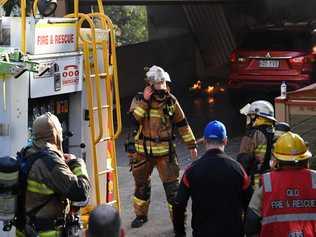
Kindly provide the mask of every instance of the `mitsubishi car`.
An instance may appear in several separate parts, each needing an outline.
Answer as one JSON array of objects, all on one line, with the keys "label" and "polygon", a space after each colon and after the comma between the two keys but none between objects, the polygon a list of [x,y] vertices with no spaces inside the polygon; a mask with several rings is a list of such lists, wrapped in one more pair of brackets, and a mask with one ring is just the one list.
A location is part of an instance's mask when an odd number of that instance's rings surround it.
[{"label": "mitsubishi car", "polygon": [[230,71],[228,81],[228,88],[231,92],[239,95],[247,90],[268,92],[280,90],[280,86],[282,82],[286,82],[288,90],[298,89],[315,82],[315,68],[316,42],[314,42],[315,32],[309,25],[299,24],[289,24],[281,27],[272,26],[255,28],[251,30],[246,34],[241,43],[230,55]]}]

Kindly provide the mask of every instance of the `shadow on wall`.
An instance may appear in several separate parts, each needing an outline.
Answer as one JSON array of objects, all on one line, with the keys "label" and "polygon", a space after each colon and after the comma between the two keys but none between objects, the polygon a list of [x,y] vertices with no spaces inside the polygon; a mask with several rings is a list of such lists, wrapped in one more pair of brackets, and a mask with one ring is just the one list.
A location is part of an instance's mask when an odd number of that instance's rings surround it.
[{"label": "shadow on wall", "polygon": [[315,15],[316,7],[316,1],[312,0],[297,1],[297,0],[254,0],[249,2],[249,4],[242,6],[243,7],[238,9],[241,10],[244,17],[253,18],[248,24],[257,23],[261,24],[266,23],[280,23],[286,21],[294,22],[303,21],[307,21],[316,19]]},{"label": "shadow on wall", "polygon": [[177,87],[177,89],[186,88],[195,80],[196,74],[196,50],[191,34],[186,34],[170,38],[149,41],[132,45],[122,46],[117,49],[118,70],[119,76],[120,90],[121,98],[129,97],[135,95],[138,91],[142,91],[144,87],[144,74],[145,76],[144,68],[153,65],[157,65],[163,67],[170,75],[174,87]]},{"label": "shadow on wall", "polygon": [[279,1],[271,0],[264,0],[268,18],[267,20],[273,20],[271,21],[277,20],[302,21],[316,19],[315,15],[316,7],[316,1],[312,0],[296,1],[298,0],[277,0]]},{"label": "shadow on wall", "polygon": [[316,0],[306,0],[302,1],[292,0],[252,0],[245,4],[228,4],[224,6],[227,19],[236,41],[237,45],[239,44],[242,37],[244,33],[248,30],[250,26],[266,24],[280,24],[286,22],[292,22],[309,21],[316,20]]}]

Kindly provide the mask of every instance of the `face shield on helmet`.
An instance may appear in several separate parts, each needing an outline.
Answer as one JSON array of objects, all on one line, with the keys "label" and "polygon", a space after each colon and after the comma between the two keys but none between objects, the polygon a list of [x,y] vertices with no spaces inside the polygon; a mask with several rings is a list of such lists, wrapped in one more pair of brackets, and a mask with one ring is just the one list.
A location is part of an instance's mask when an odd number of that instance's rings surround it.
[{"label": "face shield on helmet", "polygon": [[252,119],[249,113],[250,105],[249,103],[247,104],[243,107],[240,109],[240,114],[245,115],[246,117],[246,125],[249,126],[252,124]]},{"label": "face shield on helmet", "polygon": [[43,148],[48,146],[55,145],[58,150],[62,151],[62,144],[63,138],[62,127],[57,117],[54,115],[48,112],[36,118],[34,122],[33,121],[32,135],[33,143],[40,148]]},{"label": "face shield on helmet", "polygon": [[145,79],[148,84],[154,87],[155,90],[167,90],[167,86],[166,82],[171,82],[169,74],[166,72],[160,67],[153,65],[155,66],[150,67],[149,69],[146,73],[146,79]]},{"label": "face shield on helmet", "polygon": [[259,101],[254,101],[253,103],[245,105],[240,111],[240,113],[246,115],[247,117],[247,125],[253,125],[258,117],[261,118],[263,118],[270,121],[275,122],[276,120],[274,117],[274,109],[271,103],[267,101],[261,100],[257,100]]}]

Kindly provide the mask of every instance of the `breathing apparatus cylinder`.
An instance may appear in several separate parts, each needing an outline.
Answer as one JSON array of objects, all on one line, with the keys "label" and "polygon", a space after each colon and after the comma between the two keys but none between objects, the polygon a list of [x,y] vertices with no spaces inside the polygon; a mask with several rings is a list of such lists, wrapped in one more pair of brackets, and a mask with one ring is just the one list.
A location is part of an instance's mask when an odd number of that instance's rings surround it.
[{"label": "breathing apparatus cylinder", "polygon": [[0,157],[0,221],[3,221],[4,225],[3,230],[6,231],[10,231],[13,220],[15,216],[17,205],[17,198],[19,171],[19,167],[16,158],[8,156]]}]

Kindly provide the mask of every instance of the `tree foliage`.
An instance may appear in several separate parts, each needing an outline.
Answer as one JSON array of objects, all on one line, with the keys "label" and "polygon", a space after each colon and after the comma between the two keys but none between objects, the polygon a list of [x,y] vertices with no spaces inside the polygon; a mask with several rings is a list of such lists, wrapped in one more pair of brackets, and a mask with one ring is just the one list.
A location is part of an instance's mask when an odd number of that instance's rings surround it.
[{"label": "tree foliage", "polygon": [[109,16],[115,26],[117,35],[117,39],[118,45],[122,45],[133,44],[146,41],[148,40],[147,16],[147,11],[145,6],[105,6],[105,14]]},{"label": "tree foliage", "polygon": [[[8,0],[3,6],[3,8],[5,12],[5,16],[20,16],[20,0]],[[30,0],[27,0],[26,3],[26,8],[27,15],[30,15],[31,11],[32,3],[34,3]]]},{"label": "tree foliage", "polygon": [[[109,16],[114,24],[116,29],[117,39],[118,45],[124,45],[133,44],[146,41],[148,40],[147,14],[146,6],[105,6],[105,14]],[[19,6],[20,0],[9,0],[3,7],[7,16],[13,15],[15,16],[20,15]],[[27,0],[27,14],[29,15],[31,11],[31,0]]]}]

